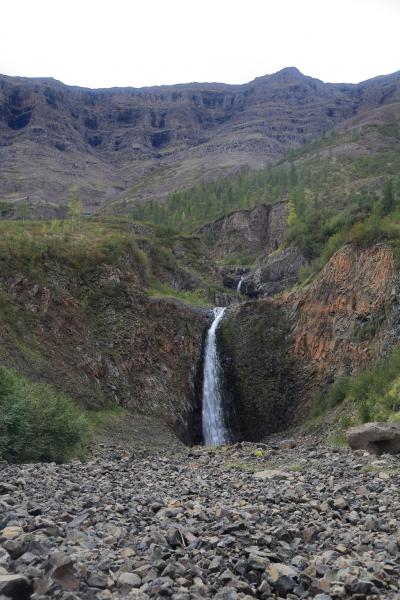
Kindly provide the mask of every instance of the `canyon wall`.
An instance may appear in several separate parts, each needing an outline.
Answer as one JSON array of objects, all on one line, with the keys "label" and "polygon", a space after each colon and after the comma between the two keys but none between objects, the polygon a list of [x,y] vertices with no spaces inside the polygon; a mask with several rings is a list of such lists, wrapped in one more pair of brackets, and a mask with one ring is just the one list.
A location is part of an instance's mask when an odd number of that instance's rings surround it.
[{"label": "canyon wall", "polygon": [[78,249],[66,242],[61,246],[26,249],[21,255],[8,258],[3,248],[2,275],[0,279],[0,362],[25,373],[34,380],[49,383],[89,408],[102,408],[118,405],[143,414],[157,416],[172,427],[183,441],[201,441],[201,390],[203,338],[211,320],[211,311],[167,295],[189,293],[200,285],[205,299],[209,285],[214,295],[218,282],[204,254],[199,259],[196,239],[178,239],[171,242],[172,251],[149,236],[135,238],[142,251],[137,248],[128,236],[126,244],[103,245],[108,256],[90,248],[94,241],[87,235],[87,247],[81,242]]},{"label": "canyon wall", "polygon": [[368,248],[360,248],[349,245],[335,254],[309,286],[282,299],[264,299],[243,303],[228,310],[221,335],[221,347],[231,409],[233,426],[244,439],[259,439],[264,434],[281,429],[299,421],[307,415],[314,391],[327,388],[338,377],[355,373],[359,368],[365,368],[400,340],[400,325],[399,278],[392,248],[384,243]]}]

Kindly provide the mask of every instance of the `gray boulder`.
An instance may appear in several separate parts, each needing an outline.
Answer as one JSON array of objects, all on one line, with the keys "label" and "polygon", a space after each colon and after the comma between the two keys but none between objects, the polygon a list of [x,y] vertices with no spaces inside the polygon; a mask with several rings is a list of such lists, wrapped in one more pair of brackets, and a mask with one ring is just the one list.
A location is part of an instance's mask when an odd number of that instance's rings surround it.
[{"label": "gray boulder", "polygon": [[371,422],[358,426],[349,428],[347,432],[347,440],[349,445],[353,450],[360,449],[366,450],[372,454],[379,455],[385,453],[396,454],[400,453],[400,423]]}]

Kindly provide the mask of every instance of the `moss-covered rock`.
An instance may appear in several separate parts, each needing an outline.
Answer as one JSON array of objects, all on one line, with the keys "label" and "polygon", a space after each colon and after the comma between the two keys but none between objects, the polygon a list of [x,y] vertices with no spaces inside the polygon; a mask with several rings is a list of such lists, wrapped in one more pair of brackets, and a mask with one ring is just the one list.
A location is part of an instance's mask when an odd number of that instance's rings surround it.
[{"label": "moss-covered rock", "polygon": [[246,303],[230,308],[219,332],[219,345],[224,373],[226,400],[230,427],[236,439],[251,440],[258,440],[269,433],[284,429],[291,420],[291,410],[297,400],[298,370],[296,363],[288,354],[290,343],[290,326],[284,310],[276,304],[265,300]]}]

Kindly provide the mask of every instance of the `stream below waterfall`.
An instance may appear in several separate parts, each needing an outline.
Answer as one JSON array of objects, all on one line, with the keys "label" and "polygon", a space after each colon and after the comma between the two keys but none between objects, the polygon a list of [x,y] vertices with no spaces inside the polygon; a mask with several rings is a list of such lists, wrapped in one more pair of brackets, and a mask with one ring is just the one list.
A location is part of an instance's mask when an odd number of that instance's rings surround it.
[{"label": "stream below waterfall", "polygon": [[208,331],[205,349],[202,398],[202,424],[204,445],[220,445],[229,442],[229,436],[224,417],[223,404],[223,396],[221,388],[221,369],[218,352],[216,335],[218,326],[223,318],[225,310],[222,306],[214,308],[214,319]]}]

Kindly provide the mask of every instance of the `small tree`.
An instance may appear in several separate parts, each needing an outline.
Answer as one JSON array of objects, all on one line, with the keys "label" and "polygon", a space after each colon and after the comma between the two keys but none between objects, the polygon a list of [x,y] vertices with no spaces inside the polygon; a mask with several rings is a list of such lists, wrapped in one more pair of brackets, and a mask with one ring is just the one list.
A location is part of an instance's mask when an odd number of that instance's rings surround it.
[{"label": "small tree", "polygon": [[21,203],[18,209],[18,215],[24,224],[25,222],[25,220],[28,219],[29,215],[29,206],[27,201],[22,203]]},{"label": "small tree", "polygon": [[394,210],[395,206],[395,199],[392,179],[389,179],[385,184],[383,190],[382,203],[381,208],[382,206],[382,214],[387,215]]},{"label": "small tree", "polygon": [[75,189],[71,192],[70,196],[69,209],[68,213],[70,218],[73,223],[79,222],[82,215],[83,209],[81,202],[78,199],[76,190]]}]

